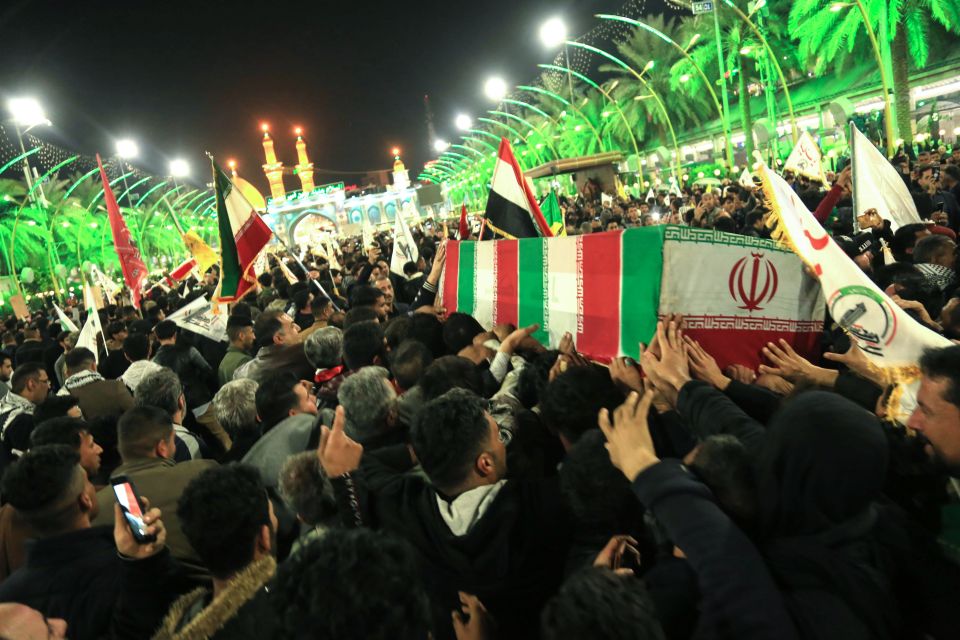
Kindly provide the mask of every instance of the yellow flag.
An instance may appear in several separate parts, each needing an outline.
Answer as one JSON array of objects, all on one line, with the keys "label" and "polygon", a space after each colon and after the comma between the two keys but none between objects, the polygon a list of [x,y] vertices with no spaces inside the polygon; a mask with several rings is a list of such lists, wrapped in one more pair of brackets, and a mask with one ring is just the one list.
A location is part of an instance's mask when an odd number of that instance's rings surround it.
[{"label": "yellow flag", "polygon": [[186,246],[197,262],[198,268],[201,274],[205,273],[210,267],[219,262],[219,257],[216,252],[203,241],[195,231],[189,230],[183,234],[182,238]]}]

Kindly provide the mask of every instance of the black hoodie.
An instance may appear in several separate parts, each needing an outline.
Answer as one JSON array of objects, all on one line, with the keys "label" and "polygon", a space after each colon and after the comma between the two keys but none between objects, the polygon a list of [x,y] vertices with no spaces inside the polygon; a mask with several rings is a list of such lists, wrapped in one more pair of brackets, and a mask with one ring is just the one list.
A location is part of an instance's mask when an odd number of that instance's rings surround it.
[{"label": "black hoodie", "polygon": [[532,639],[538,636],[540,609],[560,586],[569,537],[568,517],[562,503],[556,480],[538,481],[508,480],[476,524],[464,536],[455,536],[442,517],[437,502],[437,491],[422,477],[414,474],[396,475],[372,455],[365,454],[361,470],[349,481],[365,505],[364,524],[395,533],[410,542],[416,551],[434,610],[434,639],[452,638],[451,612],[459,607],[457,590],[477,595],[497,622],[501,639],[516,638]]}]

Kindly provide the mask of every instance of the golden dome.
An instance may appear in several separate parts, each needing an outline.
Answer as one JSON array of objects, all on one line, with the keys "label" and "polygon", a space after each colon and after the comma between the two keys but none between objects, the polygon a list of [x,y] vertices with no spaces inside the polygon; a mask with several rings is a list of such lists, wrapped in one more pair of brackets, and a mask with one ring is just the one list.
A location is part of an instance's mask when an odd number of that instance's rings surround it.
[{"label": "golden dome", "polygon": [[238,175],[234,174],[232,179],[236,187],[248,202],[258,210],[266,210],[266,204],[264,196],[250,183]]},{"label": "golden dome", "polygon": [[405,170],[405,166],[401,160],[397,157],[394,163],[393,167],[393,171],[396,172]]}]

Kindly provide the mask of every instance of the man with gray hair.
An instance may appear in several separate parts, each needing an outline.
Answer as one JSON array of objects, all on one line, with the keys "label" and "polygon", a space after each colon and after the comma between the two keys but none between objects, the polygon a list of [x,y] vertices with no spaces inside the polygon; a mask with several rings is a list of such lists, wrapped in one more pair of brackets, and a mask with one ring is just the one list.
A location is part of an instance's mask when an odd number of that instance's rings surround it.
[{"label": "man with gray hair", "polygon": [[344,379],[343,350],[343,333],[338,327],[328,326],[312,332],[307,338],[304,345],[305,354],[307,358],[316,369],[313,379],[317,396],[323,409],[335,409],[337,402],[337,392]]},{"label": "man with gray hair", "polygon": [[256,442],[260,435],[255,398],[258,383],[254,380],[245,378],[228,382],[213,396],[212,405],[217,421],[226,431],[233,443],[222,462],[240,461]]},{"label": "man with gray hair", "polygon": [[294,543],[290,553],[291,556],[311,542],[325,535],[328,530],[338,524],[336,499],[332,485],[322,468],[315,451],[306,451],[288,457],[280,471],[279,482],[279,489],[281,497],[303,526],[301,535]]},{"label": "man with gray hair", "polygon": [[176,452],[173,459],[177,462],[203,458],[205,446],[201,438],[184,427],[183,423],[186,412],[186,403],[182,385],[177,375],[169,368],[165,367],[142,378],[134,394],[135,406],[150,406],[162,409],[171,415],[176,439]]},{"label": "man with gray hair", "polygon": [[397,395],[389,379],[388,370],[378,366],[368,366],[359,370],[346,379],[340,387],[338,393],[339,402],[346,414],[345,432],[352,439],[362,444],[369,450],[404,442],[405,430],[393,428],[398,425],[396,403]]}]

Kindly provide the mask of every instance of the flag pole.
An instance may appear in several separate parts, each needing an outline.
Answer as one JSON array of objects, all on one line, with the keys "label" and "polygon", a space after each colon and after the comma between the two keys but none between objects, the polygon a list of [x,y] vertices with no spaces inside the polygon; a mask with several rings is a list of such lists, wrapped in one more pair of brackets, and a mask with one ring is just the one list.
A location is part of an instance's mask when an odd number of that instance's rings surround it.
[{"label": "flag pole", "polygon": [[858,221],[859,210],[858,205],[858,198],[856,184],[856,176],[854,172],[856,171],[855,154],[856,139],[855,134],[856,126],[852,119],[849,123],[850,130],[849,141],[851,176],[851,194],[853,206],[852,219],[852,224],[854,235],[860,231]]},{"label": "flag pole", "polygon": [[277,232],[270,228],[270,230],[273,235],[301,268],[308,278],[324,296],[328,298],[333,306],[335,311],[339,312],[340,309],[332,297],[328,294],[320,283],[315,279],[309,276],[309,272],[298,256],[290,250],[290,248]]}]

